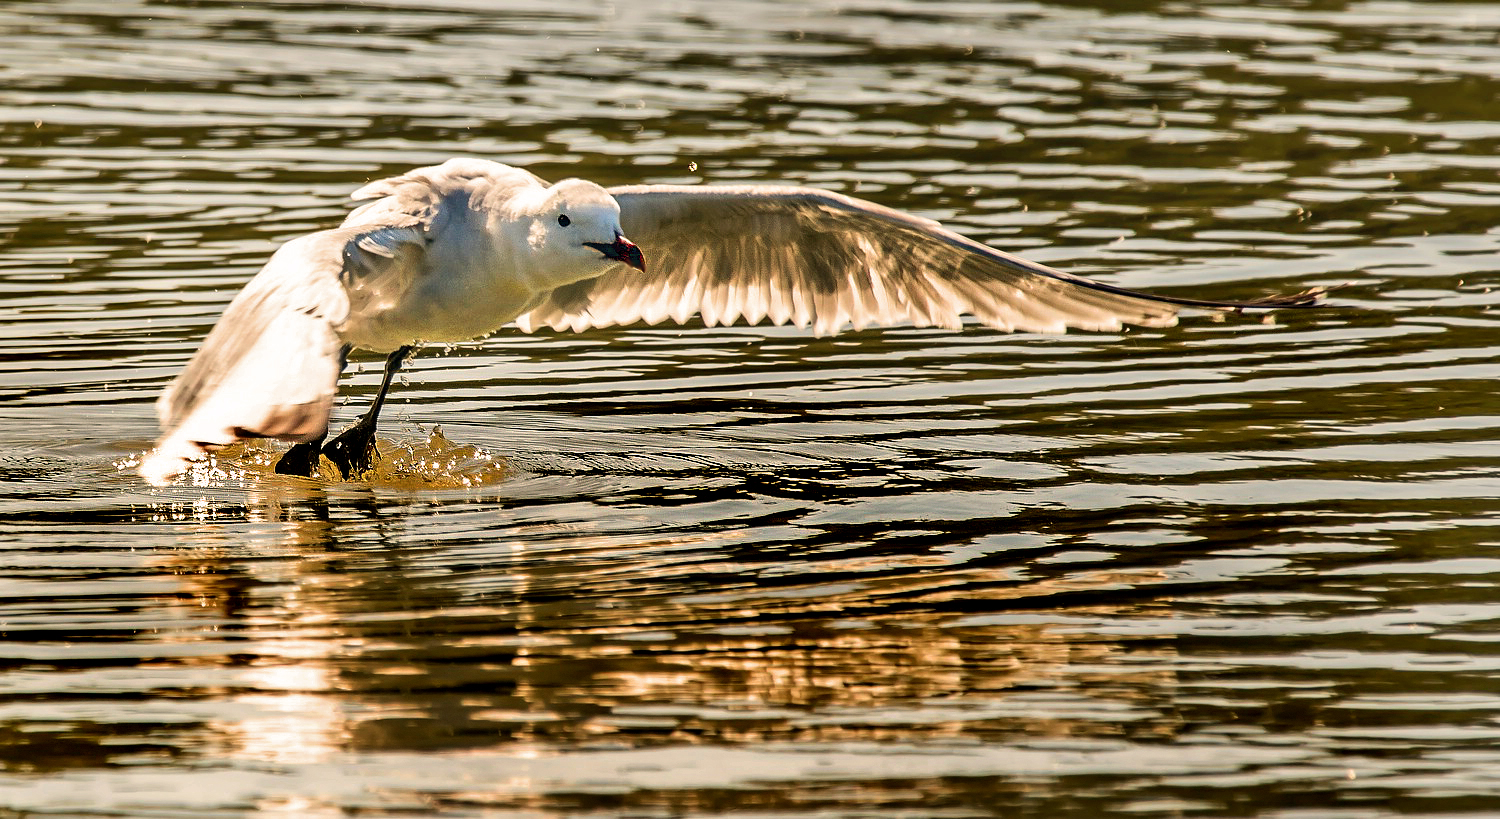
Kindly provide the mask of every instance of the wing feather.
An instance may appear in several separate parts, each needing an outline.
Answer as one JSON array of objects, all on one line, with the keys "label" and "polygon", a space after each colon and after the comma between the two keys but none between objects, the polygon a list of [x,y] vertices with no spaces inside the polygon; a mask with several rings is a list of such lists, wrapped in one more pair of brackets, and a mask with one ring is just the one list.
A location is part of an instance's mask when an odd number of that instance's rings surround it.
[{"label": "wing feather", "polygon": [[1116,330],[1125,325],[1169,326],[1181,306],[1236,310],[1257,307],[1302,306],[1316,301],[1321,291],[1247,302],[1204,301],[1147,294],[1073,276],[975,242],[927,220],[855,198],[813,188],[758,186],[629,186],[610,190],[620,205],[623,230],[643,251],[650,274],[625,267],[568,288],[564,298],[555,293],[517,321],[526,332],[543,327],[574,330],[665,320],[684,322],[697,314],[706,325],[767,321],[812,328],[821,335],[847,328],[897,324],[958,328],[966,315],[1003,330],[1053,333],[1067,329]]},{"label": "wing feather", "polygon": [[393,282],[412,261],[413,247],[421,244],[419,227],[341,227],[294,239],[283,245],[235,298],[179,376],[165,390],[155,406],[164,434],[139,470],[153,484],[164,485],[188,468],[188,464],[238,439],[260,437],[297,441],[313,440],[325,434],[343,364],[345,343],[338,330],[348,321],[352,307],[391,298]]},{"label": "wing feather", "polygon": [[[225,312],[188,364],[157,401],[157,412],[163,429],[172,430],[206,398],[219,391],[225,380],[240,367],[241,360],[253,353],[262,338],[273,332],[273,328],[283,315],[291,316],[294,323],[319,323],[331,327],[345,320],[350,305],[338,278],[344,241],[327,235],[332,231],[294,239],[282,246],[226,308]],[[315,400],[322,390],[315,389],[308,393],[289,396],[298,402]]]}]

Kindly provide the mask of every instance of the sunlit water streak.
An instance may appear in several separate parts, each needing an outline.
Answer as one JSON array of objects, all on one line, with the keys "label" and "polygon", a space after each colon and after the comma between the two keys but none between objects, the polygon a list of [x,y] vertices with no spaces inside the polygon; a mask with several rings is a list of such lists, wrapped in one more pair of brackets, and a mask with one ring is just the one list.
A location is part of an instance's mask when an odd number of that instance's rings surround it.
[{"label": "sunlit water streak", "polygon": [[[0,678],[0,813],[78,816],[1181,816],[1495,813],[1497,639],[1495,327],[1498,13],[1486,4],[1048,6],[1031,3],[732,3],[268,4],[0,3]],[[380,472],[364,481],[286,479],[270,471],[275,448],[241,447],[179,487],[147,490],[129,469],[156,434],[151,404],[235,292],[281,240],[338,222],[362,182],[461,153],[609,183],[770,181],[825,186],[933,217],[1003,249],[1127,286],[1230,299],[1346,282],[1335,311],[1256,318],[1190,316],[1176,329],[1055,337],[895,329],[817,339],[789,329],[677,327],[496,338],[419,355],[386,411]],[[337,419],[352,420],[379,381],[375,358],[358,358]]]}]

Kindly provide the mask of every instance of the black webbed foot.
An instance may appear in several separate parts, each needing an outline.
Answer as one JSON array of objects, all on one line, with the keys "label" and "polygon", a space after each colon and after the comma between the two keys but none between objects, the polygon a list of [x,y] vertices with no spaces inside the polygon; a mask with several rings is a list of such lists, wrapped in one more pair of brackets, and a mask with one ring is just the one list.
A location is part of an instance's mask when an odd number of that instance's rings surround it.
[{"label": "black webbed foot", "polygon": [[303,477],[312,477],[318,473],[319,461],[323,439],[319,439],[296,444],[284,453],[275,465],[274,471],[279,474],[291,475]]},{"label": "black webbed foot", "polygon": [[[317,474],[320,454],[338,466],[343,479],[350,480],[369,471],[377,454],[375,443],[375,433],[378,416],[395,375],[414,348],[407,346],[393,351],[387,358],[380,388],[370,408],[349,428],[324,446],[322,438],[293,446],[276,464],[277,473],[311,476]],[[344,356],[350,350],[346,346]]]},{"label": "black webbed foot", "polygon": [[339,467],[342,476],[345,480],[349,480],[370,470],[377,454],[375,443],[375,425],[372,420],[361,419],[322,448],[322,454]]}]

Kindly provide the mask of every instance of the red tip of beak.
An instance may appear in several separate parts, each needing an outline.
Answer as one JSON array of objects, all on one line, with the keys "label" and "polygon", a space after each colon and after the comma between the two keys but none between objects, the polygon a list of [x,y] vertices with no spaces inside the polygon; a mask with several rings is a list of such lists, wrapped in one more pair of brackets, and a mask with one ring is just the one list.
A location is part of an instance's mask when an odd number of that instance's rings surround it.
[{"label": "red tip of beak", "polygon": [[621,235],[617,234],[615,241],[611,244],[588,242],[582,244],[600,252],[605,258],[621,262],[639,270],[645,272],[645,264],[643,255],[639,248]]},{"label": "red tip of beak", "polygon": [[626,264],[643,272],[646,270],[644,258],[640,249],[622,236],[618,236],[612,247],[615,257]]}]

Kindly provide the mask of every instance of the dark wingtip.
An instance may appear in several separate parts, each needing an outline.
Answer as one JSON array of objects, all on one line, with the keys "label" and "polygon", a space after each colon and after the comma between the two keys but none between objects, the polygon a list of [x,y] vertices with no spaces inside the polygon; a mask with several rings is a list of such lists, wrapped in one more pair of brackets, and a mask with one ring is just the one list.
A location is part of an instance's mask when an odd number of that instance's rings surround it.
[{"label": "dark wingtip", "polygon": [[1239,303],[1235,306],[1244,309],[1266,309],[1312,307],[1333,307],[1323,302],[1326,296],[1333,291],[1350,285],[1351,283],[1316,287],[1293,293],[1272,295]]}]

